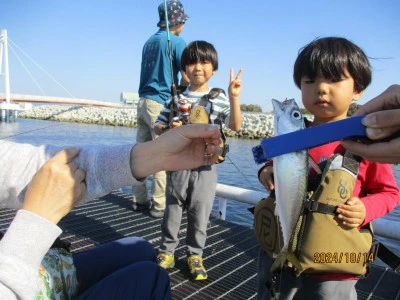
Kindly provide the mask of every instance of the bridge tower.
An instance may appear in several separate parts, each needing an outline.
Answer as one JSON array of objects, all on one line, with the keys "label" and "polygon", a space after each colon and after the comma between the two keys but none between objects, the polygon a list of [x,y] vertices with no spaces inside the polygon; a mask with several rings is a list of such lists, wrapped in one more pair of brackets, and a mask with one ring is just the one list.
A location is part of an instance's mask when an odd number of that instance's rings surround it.
[{"label": "bridge tower", "polygon": [[[0,35],[0,76],[4,76],[5,96],[5,102],[0,100],[0,121],[6,120],[6,122],[12,119],[16,120],[16,116],[19,105],[15,104],[11,104],[10,98],[10,87],[9,76],[8,53],[8,47],[7,34],[7,30],[3,29]],[[4,63],[4,72],[3,69],[3,61]]]}]

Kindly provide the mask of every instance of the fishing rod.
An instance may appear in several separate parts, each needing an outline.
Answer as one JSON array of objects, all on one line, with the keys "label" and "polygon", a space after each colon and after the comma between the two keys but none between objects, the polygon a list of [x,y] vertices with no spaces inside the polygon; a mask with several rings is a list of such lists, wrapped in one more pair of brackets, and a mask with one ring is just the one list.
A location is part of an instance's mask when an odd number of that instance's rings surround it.
[{"label": "fishing rod", "polygon": [[176,86],[174,80],[173,66],[172,59],[172,54],[171,45],[169,28],[168,15],[167,4],[167,0],[164,0],[165,19],[166,25],[167,36],[168,46],[168,50],[170,65],[171,81],[172,79],[171,90],[171,94],[173,98],[173,106],[176,106],[176,101],[178,101],[178,96]]}]

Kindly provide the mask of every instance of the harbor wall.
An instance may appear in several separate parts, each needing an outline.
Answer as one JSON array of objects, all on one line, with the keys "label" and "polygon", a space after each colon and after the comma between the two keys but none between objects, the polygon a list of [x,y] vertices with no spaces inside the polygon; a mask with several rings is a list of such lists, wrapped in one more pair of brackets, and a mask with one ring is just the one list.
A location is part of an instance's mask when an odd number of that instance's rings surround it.
[{"label": "harbor wall", "polygon": [[[137,113],[136,108],[128,107],[113,108],[109,107],[80,106],[60,105],[40,105],[24,111],[19,114],[19,118],[24,118],[46,120],[65,122],[74,122],[91,124],[117,126],[137,127]],[[261,139],[273,136],[273,114],[253,113],[242,112],[242,127],[238,132],[234,132],[228,129],[225,132],[227,136],[251,139]]]}]

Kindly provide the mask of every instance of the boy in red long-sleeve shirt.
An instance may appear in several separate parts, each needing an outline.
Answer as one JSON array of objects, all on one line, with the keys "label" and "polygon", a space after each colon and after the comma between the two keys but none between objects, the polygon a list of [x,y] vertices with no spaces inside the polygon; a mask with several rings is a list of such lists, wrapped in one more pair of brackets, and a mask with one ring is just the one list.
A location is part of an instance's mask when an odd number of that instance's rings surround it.
[{"label": "boy in red long-sleeve shirt", "polygon": [[[315,117],[312,122],[306,121],[306,126],[309,127],[345,119],[352,101],[357,101],[371,81],[371,68],[367,56],[359,47],[344,38],[330,37],[315,40],[301,49],[294,66],[294,81],[301,90],[304,107]],[[336,212],[339,220],[346,226],[350,228],[358,228],[388,213],[400,202],[399,191],[392,172],[391,165],[374,163],[362,159],[352,196],[343,204],[339,204]],[[276,283],[276,294],[272,297],[268,282],[271,276],[269,271],[273,261],[261,250],[259,258],[259,284],[258,295],[259,299],[291,299],[295,297],[299,299],[357,299],[355,287],[358,278],[351,274],[302,275],[297,278],[285,269],[281,272]],[[309,155],[315,162],[320,163],[328,159],[334,154],[339,153],[343,154],[345,150],[338,141],[309,149]],[[274,188],[272,161],[268,161],[260,170],[258,174],[260,181],[270,193]],[[310,168],[309,180],[316,176],[314,170]]]}]

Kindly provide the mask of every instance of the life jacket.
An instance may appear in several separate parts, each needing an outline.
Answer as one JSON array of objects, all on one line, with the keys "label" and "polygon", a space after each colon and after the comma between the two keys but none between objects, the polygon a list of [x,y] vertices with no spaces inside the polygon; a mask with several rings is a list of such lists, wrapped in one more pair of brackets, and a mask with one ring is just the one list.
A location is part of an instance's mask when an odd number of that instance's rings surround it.
[{"label": "life jacket", "polygon": [[[225,90],[218,88],[212,88],[208,93],[204,95],[200,98],[199,102],[193,105],[188,113],[184,102],[184,98],[179,97],[178,104],[171,107],[172,115],[179,118],[185,124],[210,124],[210,116],[213,111],[213,104],[209,99],[214,99],[218,97],[221,92],[225,95]],[[218,115],[219,121],[219,127],[221,135],[222,143],[220,144],[221,152],[218,158],[217,163],[221,163],[225,161],[225,157],[229,151],[229,146],[226,139],[226,136],[222,128],[222,118]]]},{"label": "life jacket", "polygon": [[[293,268],[297,277],[301,274],[320,274],[343,273],[363,276],[367,274],[369,263],[373,262],[376,257],[377,248],[374,240],[371,222],[360,229],[345,227],[337,217],[336,211],[338,204],[345,203],[352,195],[358,172],[361,158],[347,151],[343,155],[335,154],[327,162],[316,189],[309,191],[296,227],[289,244],[289,249],[294,253],[300,264],[301,268]],[[272,195],[257,204],[254,211],[254,233],[261,246],[271,258],[276,258],[283,246],[283,238],[279,220],[275,213],[275,199]]]}]

